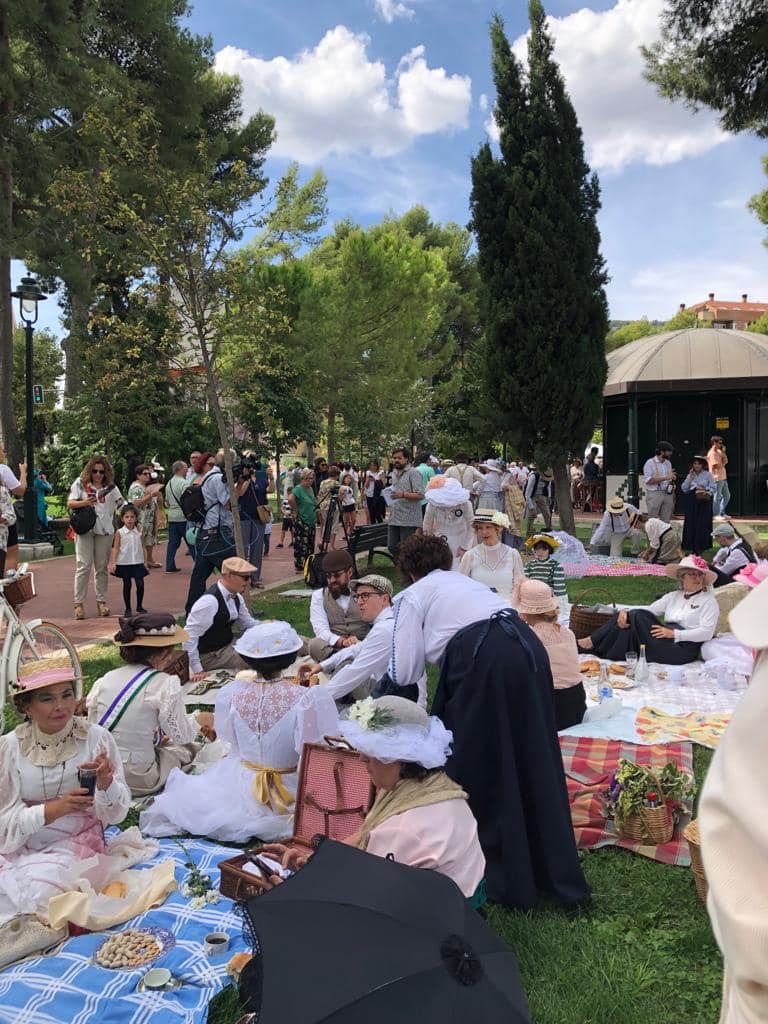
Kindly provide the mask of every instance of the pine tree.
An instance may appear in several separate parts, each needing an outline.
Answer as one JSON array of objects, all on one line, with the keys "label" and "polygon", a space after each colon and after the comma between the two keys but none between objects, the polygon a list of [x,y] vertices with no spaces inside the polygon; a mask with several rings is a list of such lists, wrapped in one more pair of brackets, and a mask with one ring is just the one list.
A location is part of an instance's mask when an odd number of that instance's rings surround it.
[{"label": "pine tree", "polygon": [[491,25],[492,63],[497,95],[495,118],[500,131],[500,157],[486,143],[472,162],[472,222],[478,243],[486,327],[488,388],[502,434],[519,451],[532,455],[540,466],[552,465],[563,529],[574,530],[566,465],[568,454],[581,454],[600,416],[606,370],[604,343],[609,326],[604,286],[607,281],[596,218],[600,205],[598,182],[585,161],[581,130],[556,62],[540,0],[529,0],[528,77],[510,49],[501,18],[495,17]]}]

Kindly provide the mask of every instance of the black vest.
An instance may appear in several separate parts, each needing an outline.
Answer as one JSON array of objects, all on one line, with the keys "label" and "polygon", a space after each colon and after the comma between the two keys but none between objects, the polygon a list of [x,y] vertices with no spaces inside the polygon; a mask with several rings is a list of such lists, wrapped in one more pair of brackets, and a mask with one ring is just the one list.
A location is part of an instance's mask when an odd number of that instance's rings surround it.
[{"label": "black vest", "polygon": [[[221,649],[231,643],[233,638],[232,623],[230,617],[230,612],[226,602],[220,591],[218,582],[208,589],[206,593],[216,598],[218,606],[213,622],[207,631],[198,640],[198,651],[202,654]],[[241,598],[236,594],[232,594],[235,604],[239,612]]]}]

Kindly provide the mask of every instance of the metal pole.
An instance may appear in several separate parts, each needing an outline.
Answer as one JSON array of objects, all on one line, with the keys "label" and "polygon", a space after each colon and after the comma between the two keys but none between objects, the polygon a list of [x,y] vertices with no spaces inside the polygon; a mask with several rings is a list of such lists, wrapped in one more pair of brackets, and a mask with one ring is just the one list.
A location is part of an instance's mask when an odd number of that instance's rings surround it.
[{"label": "metal pole", "polygon": [[27,322],[25,326],[26,358],[26,451],[27,473],[27,487],[24,497],[24,536],[26,542],[34,541],[36,534],[36,494],[34,486],[34,462],[33,381],[33,326]]},{"label": "metal pole", "polygon": [[628,415],[628,502],[638,508],[639,504],[638,455],[638,446],[637,397],[634,393],[629,396]]}]

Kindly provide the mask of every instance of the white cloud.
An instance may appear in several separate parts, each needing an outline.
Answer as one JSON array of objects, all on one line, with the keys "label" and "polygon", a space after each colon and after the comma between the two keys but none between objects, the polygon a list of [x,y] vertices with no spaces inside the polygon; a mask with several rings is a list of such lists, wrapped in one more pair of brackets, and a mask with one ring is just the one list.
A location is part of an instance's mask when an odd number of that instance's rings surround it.
[{"label": "white cloud", "polygon": [[328,31],[313,50],[305,50],[292,59],[281,56],[266,60],[229,45],[216,54],[216,70],[240,76],[243,84],[243,102],[246,115],[262,109],[275,116],[278,137],[271,154],[304,161],[317,161],[332,153],[368,152],[376,156],[389,156],[404,151],[417,136],[466,128],[471,101],[471,78],[427,66],[423,45],[406,54],[389,80],[384,63],[368,58],[369,37],[354,33],[342,25]]},{"label": "white cloud", "polygon": [[[704,154],[729,137],[718,126],[716,117],[710,111],[694,114],[681,104],[672,103],[658,95],[654,86],[643,78],[644,63],[639,46],[653,43],[658,36],[664,0],[619,0],[613,8],[599,12],[584,8],[563,18],[548,18],[548,27],[555,41],[555,58],[562,70],[584,134],[589,162],[597,169],[617,172],[630,163],[664,165]],[[514,41],[513,50],[520,60],[526,60],[526,40],[524,36]]]},{"label": "white cloud", "polygon": [[713,202],[713,206],[720,209],[731,210],[735,209],[746,210],[748,200],[745,198],[724,198]]},{"label": "white cloud", "polygon": [[483,112],[487,111],[489,104],[488,96],[484,93],[479,96],[478,105],[479,109]]},{"label": "white cloud", "polygon": [[757,298],[765,294],[765,261],[760,259],[741,262],[724,259],[701,257],[679,258],[643,266],[632,275],[626,294],[621,294],[618,289],[611,297],[611,311],[614,316],[639,316],[638,310],[654,318],[667,319],[673,315],[682,301],[689,306],[706,299],[710,292],[714,292],[716,297],[726,300],[739,300],[743,292]]},{"label": "white cloud", "polygon": [[414,14],[414,10],[398,0],[374,0],[376,10],[380,17],[386,22],[391,24],[395,19],[402,18],[412,18]]}]

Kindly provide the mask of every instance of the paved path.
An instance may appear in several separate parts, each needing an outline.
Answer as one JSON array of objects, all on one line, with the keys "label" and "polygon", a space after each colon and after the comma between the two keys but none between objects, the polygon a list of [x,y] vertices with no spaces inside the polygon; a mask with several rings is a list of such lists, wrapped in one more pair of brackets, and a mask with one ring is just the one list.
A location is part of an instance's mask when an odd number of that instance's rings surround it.
[{"label": "paved path", "polygon": [[[86,620],[78,621],[73,618],[73,584],[75,560],[73,555],[31,563],[35,576],[36,597],[22,607],[22,618],[26,620],[37,618],[51,621],[61,626],[76,643],[112,638],[118,627],[117,616],[123,611],[122,581],[110,575],[108,585],[108,603],[113,614],[108,618],[97,618],[92,578],[85,604]],[[181,572],[167,575],[163,569],[153,569],[145,581],[145,607],[150,611],[170,612],[175,615],[183,615],[193,560],[180,550],[175,561]],[[280,534],[279,527],[273,534],[274,542],[269,555],[263,562],[262,579],[266,586],[281,584],[297,578],[293,562],[293,550],[289,548],[277,549],[275,545]],[[165,543],[155,547],[156,560],[164,565]]]}]

